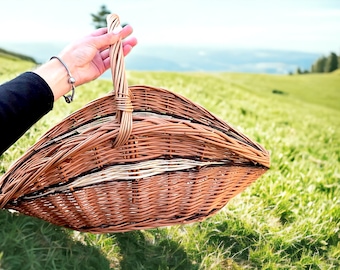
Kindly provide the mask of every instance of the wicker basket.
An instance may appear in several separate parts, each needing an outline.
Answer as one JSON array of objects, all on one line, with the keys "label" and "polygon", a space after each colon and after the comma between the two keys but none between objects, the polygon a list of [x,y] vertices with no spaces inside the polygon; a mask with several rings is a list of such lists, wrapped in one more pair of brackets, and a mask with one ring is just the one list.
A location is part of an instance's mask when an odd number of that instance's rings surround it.
[{"label": "wicker basket", "polygon": [[[96,100],[69,116],[49,131],[15,163],[0,180],[0,208],[14,209],[22,213],[40,218],[52,223],[76,230],[99,233],[110,232],[119,232],[200,221],[212,215],[225,206],[228,201],[247,187],[269,168],[269,154],[265,149],[204,109],[185,98],[164,89],[148,86],[128,86],[125,76],[125,69],[121,43],[111,47],[112,74],[115,92]],[[119,26],[119,18],[112,14],[108,19],[109,32]]]}]

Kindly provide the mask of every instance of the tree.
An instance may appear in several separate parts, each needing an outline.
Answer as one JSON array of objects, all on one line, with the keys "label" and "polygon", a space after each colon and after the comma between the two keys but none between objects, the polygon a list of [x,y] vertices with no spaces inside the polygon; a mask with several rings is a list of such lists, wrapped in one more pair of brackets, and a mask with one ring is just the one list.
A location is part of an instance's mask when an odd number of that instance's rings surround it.
[{"label": "tree", "polygon": [[301,67],[297,67],[296,72],[296,74],[302,74],[302,72],[300,68]]},{"label": "tree", "polygon": [[338,67],[338,59],[337,55],[333,52],[332,52],[327,59],[325,65],[325,72],[331,72],[337,69]]},{"label": "tree", "polygon": [[327,58],[323,56],[316,60],[316,61],[312,66],[311,71],[314,73],[321,73],[325,72],[325,67],[327,59]]},{"label": "tree", "polygon": [[108,26],[107,25],[106,18],[108,14],[112,14],[111,13],[104,4],[100,7],[100,9],[97,14],[91,14],[92,18],[93,24],[94,25],[96,29],[100,28]]}]

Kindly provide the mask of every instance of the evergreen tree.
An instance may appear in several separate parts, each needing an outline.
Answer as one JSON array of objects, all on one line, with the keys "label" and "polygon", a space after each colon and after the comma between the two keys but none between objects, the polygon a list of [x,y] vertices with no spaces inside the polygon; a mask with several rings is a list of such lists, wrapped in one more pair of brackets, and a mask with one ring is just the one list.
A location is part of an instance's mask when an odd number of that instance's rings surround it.
[{"label": "evergreen tree", "polygon": [[314,73],[323,73],[325,71],[325,67],[327,59],[327,58],[323,56],[316,60],[316,61],[312,66],[311,71]]},{"label": "evergreen tree", "polygon": [[325,65],[325,72],[331,72],[337,69],[338,67],[338,59],[337,55],[333,52],[332,52],[327,59]]},{"label": "evergreen tree", "polygon": [[108,14],[112,14],[111,13],[104,4],[100,7],[100,9],[97,14],[91,14],[92,18],[93,24],[97,30],[99,28],[105,27],[107,26],[106,17]]}]

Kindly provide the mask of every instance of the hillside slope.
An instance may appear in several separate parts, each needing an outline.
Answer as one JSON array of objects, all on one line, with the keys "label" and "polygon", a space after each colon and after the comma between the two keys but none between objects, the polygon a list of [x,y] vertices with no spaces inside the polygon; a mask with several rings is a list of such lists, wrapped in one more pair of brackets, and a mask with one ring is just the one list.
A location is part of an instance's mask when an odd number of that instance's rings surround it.
[{"label": "hillside slope", "polygon": [[4,57],[11,58],[16,58],[24,61],[28,61],[33,63],[37,63],[35,59],[32,57],[22,54],[14,52],[0,48],[0,55]]},{"label": "hillside slope", "polygon": [[[340,215],[340,108],[339,73],[298,75],[294,76],[282,75],[219,73],[127,72],[129,84],[143,84],[163,87],[180,94],[203,106],[264,146],[271,152],[271,169],[240,195],[236,197],[219,213],[203,222],[187,225],[124,233],[96,235],[76,233],[58,228],[36,219],[19,216],[4,210],[0,210],[0,268],[17,269],[24,264],[31,269],[53,269],[57,264],[60,269],[110,269],[99,264],[108,265],[113,269],[208,269],[340,269],[340,237],[339,233]],[[98,80],[77,88],[75,101],[68,105],[62,100],[56,102],[54,110],[43,118],[0,158],[0,174],[44,133],[63,118],[92,100],[113,90],[111,80]],[[11,65],[11,76],[26,69],[30,63],[8,60]]]},{"label": "hillside slope", "polygon": [[0,83],[2,83],[15,76],[25,71],[30,70],[36,66],[37,65],[33,58],[28,57],[17,54],[11,53],[7,51],[0,49]]}]

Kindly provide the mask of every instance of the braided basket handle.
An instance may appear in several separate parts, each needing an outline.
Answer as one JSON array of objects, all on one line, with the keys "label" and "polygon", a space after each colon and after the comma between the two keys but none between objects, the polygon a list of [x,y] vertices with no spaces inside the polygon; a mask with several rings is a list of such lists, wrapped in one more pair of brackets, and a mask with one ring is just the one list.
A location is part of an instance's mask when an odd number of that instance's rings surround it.
[{"label": "braided basket handle", "polygon": [[[116,115],[117,119],[120,124],[119,132],[114,143],[114,146],[117,147],[122,145],[126,143],[129,138],[132,131],[132,116],[133,108],[127,82],[125,71],[125,66],[122,42],[121,38],[118,42],[110,46],[109,54],[110,56],[111,71],[114,88],[115,96],[115,100],[117,111]],[[107,16],[107,22],[108,32],[112,32],[116,29],[121,27],[119,18],[116,14],[112,14]]]}]

